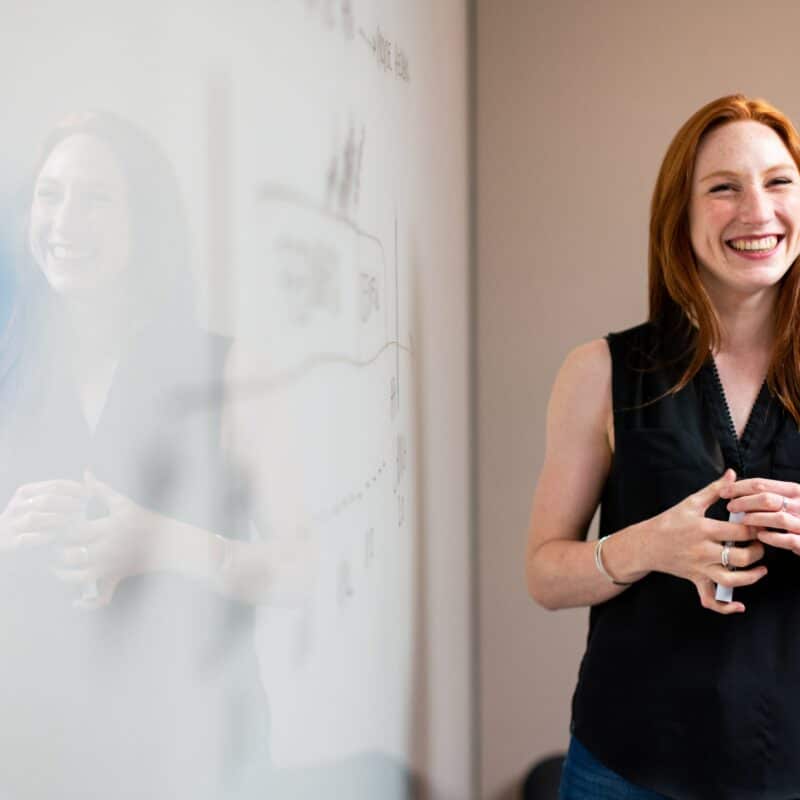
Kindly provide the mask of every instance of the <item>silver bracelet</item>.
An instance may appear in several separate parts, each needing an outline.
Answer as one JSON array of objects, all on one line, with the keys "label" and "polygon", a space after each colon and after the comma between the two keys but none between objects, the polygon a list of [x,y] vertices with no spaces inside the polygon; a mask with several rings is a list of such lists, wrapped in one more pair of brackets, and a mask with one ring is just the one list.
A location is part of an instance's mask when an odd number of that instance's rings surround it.
[{"label": "silver bracelet", "polygon": [[612,577],[605,567],[602,558],[602,546],[604,541],[610,537],[607,535],[598,539],[594,551],[595,563],[598,570],[614,584],[620,586],[629,586],[633,584],[630,582],[626,582],[618,581]]}]

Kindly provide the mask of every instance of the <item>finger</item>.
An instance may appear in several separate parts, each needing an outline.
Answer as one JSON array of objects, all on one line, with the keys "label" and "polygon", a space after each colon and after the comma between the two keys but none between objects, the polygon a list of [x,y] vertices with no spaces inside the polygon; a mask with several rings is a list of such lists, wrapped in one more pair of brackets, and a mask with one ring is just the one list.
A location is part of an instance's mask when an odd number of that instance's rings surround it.
[{"label": "finger", "polygon": [[794,500],[790,500],[784,496],[770,492],[762,492],[757,494],[745,495],[736,498],[728,502],[726,506],[727,510],[732,513],[741,512],[764,511],[775,511],[783,509],[785,500],[788,509],[791,503],[793,510],[798,501]]},{"label": "finger", "polygon": [[738,601],[734,601],[726,603],[719,601],[715,599],[715,586],[713,581],[709,580],[700,580],[695,583],[702,606],[707,609],[718,613],[727,615],[737,613],[743,613],[745,610],[745,605]]},{"label": "finger", "polygon": [[68,480],[53,480],[26,484],[18,488],[16,493],[19,498],[26,499],[44,494],[58,495],[76,498],[85,498],[87,495],[86,487],[80,482]]},{"label": "finger", "polygon": [[87,567],[78,569],[74,569],[65,567],[53,567],[50,572],[62,582],[74,585],[85,583],[92,581],[98,580],[98,574],[94,567]]},{"label": "finger", "polygon": [[86,506],[86,499],[63,495],[40,494],[24,499],[20,499],[15,505],[15,513],[22,513],[26,511],[36,511],[78,516],[84,513]]},{"label": "finger", "polygon": [[[728,564],[739,569],[749,567],[762,559],[765,553],[765,546],[757,541],[745,547],[730,547],[728,550]],[[716,542],[709,542],[707,550],[709,561],[709,565],[716,565],[721,564],[724,545]]]},{"label": "finger", "polygon": [[721,477],[696,492],[692,495],[696,504],[701,508],[706,509],[715,503],[720,497],[722,488],[735,480],[736,472],[732,469],[728,467]]},{"label": "finger", "polygon": [[792,533],[796,533],[800,532],[800,517],[785,511],[780,511],[776,512],[758,512],[746,513],[741,523],[757,528],[775,528]]},{"label": "finger", "polygon": [[27,532],[11,537],[11,549],[33,549],[45,545],[50,544],[55,538],[52,533],[38,532]]},{"label": "finger", "polygon": [[746,522],[736,523],[711,519],[705,519],[704,523],[709,536],[716,542],[721,544],[727,541],[735,541],[737,542],[750,541],[755,537],[751,529],[752,523],[747,524]]},{"label": "finger", "polygon": [[800,497],[800,487],[797,483],[764,478],[749,478],[733,482],[725,486],[721,493],[721,497],[732,498],[768,492],[789,497]]},{"label": "finger", "polygon": [[71,523],[64,515],[60,514],[33,512],[27,512],[13,518],[13,528],[20,533],[49,531],[54,533],[67,528]]},{"label": "finger", "polygon": [[765,547],[761,542],[757,541],[751,545],[744,547],[733,547],[729,552],[729,564],[739,569],[750,567],[763,559],[765,554]]},{"label": "finger", "polygon": [[714,565],[709,569],[708,574],[714,583],[731,588],[735,588],[752,585],[764,577],[767,573],[767,569],[764,565],[747,569],[733,571],[721,565]]},{"label": "finger", "polygon": [[784,533],[768,531],[760,531],[757,538],[762,542],[768,545],[791,551],[800,555],[800,536],[794,533]]}]

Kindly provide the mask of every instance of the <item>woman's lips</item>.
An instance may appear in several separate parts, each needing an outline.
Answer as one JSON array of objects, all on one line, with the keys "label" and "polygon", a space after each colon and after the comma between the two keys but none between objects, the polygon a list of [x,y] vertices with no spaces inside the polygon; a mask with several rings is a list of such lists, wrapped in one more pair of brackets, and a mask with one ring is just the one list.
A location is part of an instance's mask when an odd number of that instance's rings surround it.
[{"label": "woman's lips", "polygon": [[[776,252],[785,237],[785,234],[771,234],[759,237],[745,237],[725,241],[726,246],[739,256],[749,260],[761,260],[769,258]],[[747,243],[748,248],[734,246],[733,242],[740,244]],[[769,248],[769,240],[775,240],[775,244]]]},{"label": "woman's lips", "polygon": [[50,244],[48,247],[48,253],[54,258],[60,261],[80,261],[90,257],[93,252],[92,248],[75,246],[70,244]]}]

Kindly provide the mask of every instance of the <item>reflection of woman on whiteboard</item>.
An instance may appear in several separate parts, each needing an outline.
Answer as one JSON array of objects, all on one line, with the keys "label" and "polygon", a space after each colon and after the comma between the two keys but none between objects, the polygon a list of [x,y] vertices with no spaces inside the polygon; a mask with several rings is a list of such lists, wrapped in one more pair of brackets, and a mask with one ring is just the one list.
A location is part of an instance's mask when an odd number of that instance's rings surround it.
[{"label": "reflection of woman on whiteboard", "polygon": [[[718,99],[696,112],[677,133],[664,157],[653,197],[650,229],[649,322],[583,345],[570,354],[557,376],[548,412],[546,457],[533,502],[526,574],[531,595],[548,609],[591,605],[589,635],[572,704],[571,741],[562,779],[562,800],[603,797],[762,800],[800,797],[800,700],[796,687],[800,666],[800,403],[800,272],[800,138],[787,118],[769,104],[737,95]],[[601,508],[599,541],[583,542],[598,502]],[[731,602],[718,599],[717,585],[734,590]]]},{"label": "reflection of woman on whiteboard", "polygon": [[19,258],[17,299],[0,349],[0,441],[6,454],[0,465],[0,613],[3,617],[4,656],[0,665],[0,717],[7,741],[0,767],[0,795],[17,798],[58,796],[162,798],[247,796],[266,757],[266,708],[252,645],[249,604],[267,599],[281,563],[268,547],[242,540],[243,523],[229,469],[220,449],[221,409],[210,403],[201,410],[181,407],[179,389],[217,385],[223,375],[226,341],[199,330],[193,319],[185,227],[178,189],[170,164],[150,137],[130,123],[108,113],[84,113],[67,118],[49,137],[34,181],[27,222],[27,255]]}]

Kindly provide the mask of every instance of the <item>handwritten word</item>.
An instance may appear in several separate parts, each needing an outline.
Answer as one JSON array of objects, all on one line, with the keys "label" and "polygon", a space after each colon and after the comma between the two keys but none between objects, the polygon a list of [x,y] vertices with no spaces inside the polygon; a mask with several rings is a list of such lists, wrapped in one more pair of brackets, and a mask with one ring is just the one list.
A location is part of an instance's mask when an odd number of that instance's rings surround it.
[{"label": "handwritten word", "polygon": [[341,214],[348,214],[353,206],[358,206],[360,196],[361,178],[366,133],[363,124],[357,143],[355,128],[351,123],[343,148],[334,144],[334,151],[329,163],[326,175],[326,189],[328,206],[335,206]]},{"label": "handwritten word", "polygon": [[275,251],[279,259],[278,284],[284,295],[290,318],[294,324],[303,325],[309,322],[315,311],[324,311],[331,315],[338,315],[340,307],[339,253],[328,245],[318,242],[311,243],[287,236],[283,236],[276,242]]},{"label": "handwritten word", "polygon": [[385,73],[393,73],[397,78],[406,82],[411,82],[410,70],[408,57],[398,44],[388,40],[379,27],[374,34],[368,35],[363,29],[359,29],[359,33],[362,39],[371,50],[377,64]]},{"label": "handwritten word", "polygon": [[372,314],[380,309],[379,295],[376,276],[362,272],[360,275],[360,284],[359,313],[361,322],[367,322]]}]

